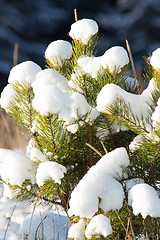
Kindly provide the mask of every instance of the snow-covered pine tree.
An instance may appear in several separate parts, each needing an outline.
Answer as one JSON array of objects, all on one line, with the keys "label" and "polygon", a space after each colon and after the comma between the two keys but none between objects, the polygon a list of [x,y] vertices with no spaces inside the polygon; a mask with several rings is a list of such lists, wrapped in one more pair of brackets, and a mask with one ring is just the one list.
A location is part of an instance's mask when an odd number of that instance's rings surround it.
[{"label": "snow-covered pine tree", "polygon": [[126,50],[118,45],[109,49],[101,56],[96,57],[96,46],[100,39],[97,22],[89,19],[83,19],[72,24],[69,34],[72,39],[72,44],[66,41],[58,40],[49,44],[45,52],[45,56],[47,63],[47,68],[43,70],[35,63],[31,61],[21,63],[11,69],[7,84],[1,95],[1,107],[19,124],[28,130],[31,138],[25,154],[10,150],[0,149],[0,159],[1,165],[0,172],[4,185],[8,184],[12,190],[16,190],[13,195],[6,187],[4,194],[9,197],[15,196],[21,200],[41,201],[56,204],[63,207],[73,223],[69,231],[68,237],[75,239],[96,239],[100,237],[108,239],[123,239],[127,237],[137,238],[146,234],[152,237],[154,231],[160,237],[159,226],[160,208],[160,200],[158,196],[160,174],[159,167],[159,140],[160,134],[159,105],[156,107],[160,94],[160,76],[157,65],[159,55],[156,51],[148,62],[151,75],[148,87],[139,96],[137,93],[138,85],[134,78],[129,76],[129,58]]}]

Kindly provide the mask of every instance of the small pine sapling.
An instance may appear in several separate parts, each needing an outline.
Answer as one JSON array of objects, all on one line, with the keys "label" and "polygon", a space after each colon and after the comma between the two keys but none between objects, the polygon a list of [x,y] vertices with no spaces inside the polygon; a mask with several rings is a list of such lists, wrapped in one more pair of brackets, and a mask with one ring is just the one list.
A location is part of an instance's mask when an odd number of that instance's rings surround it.
[{"label": "small pine sapling", "polygon": [[98,26],[96,22],[90,19],[82,19],[72,24],[69,35],[72,39],[72,44],[66,41],[58,40],[49,44],[45,52],[47,68],[43,70],[34,62],[28,61],[18,64],[11,69],[7,85],[2,92],[0,102],[1,106],[15,121],[29,132],[30,138],[27,148],[26,153],[18,153],[10,150],[0,149],[0,159],[1,165],[0,172],[3,182],[9,185],[17,199],[51,203],[62,206],[71,220],[72,224],[69,231],[68,238],[77,239],[96,239],[100,237],[104,239],[124,239],[128,237],[137,237],[146,233],[152,237],[154,228],[156,235],[160,234],[158,228],[160,213],[160,200],[158,196],[160,173],[159,169],[160,123],[159,115],[160,79],[159,67],[156,60],[160,58],[159,52],[154,52],[147,66],[150,71],[147,71],[148,86],[142,93],[138,94],[139,85],[134,77],[130,77],[129,64],[129,58],[127,52],[123,47],[115,46],[109,49],[101,56],[96,56],[96,47],[101,37],[98,32]]}]

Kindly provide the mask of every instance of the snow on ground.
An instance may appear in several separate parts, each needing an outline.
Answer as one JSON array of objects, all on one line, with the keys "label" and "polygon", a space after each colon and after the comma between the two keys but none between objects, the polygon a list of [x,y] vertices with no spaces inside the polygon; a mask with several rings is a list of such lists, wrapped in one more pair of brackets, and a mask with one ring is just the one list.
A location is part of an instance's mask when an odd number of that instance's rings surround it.
[{"label": "snow on ground", "polygon": [[68,233],[69,222],[67,217],[62,209],[53,207],[50,211],[48,207],[34,207],[34,205],[30,205],[26,202],[19,202],[15,200],[7,199],[3,197],[3,186],[1,183],[0,188],[0,239],[7,240],[20,240],[24,239],[25,234],[24,232],[28,233],[30,228],[29,240],[34,239],[35,234],[41,235],[43,231],[39,224],[43,222],[44,231],[43,233],[46,240],[57,239],[65,240]]}]

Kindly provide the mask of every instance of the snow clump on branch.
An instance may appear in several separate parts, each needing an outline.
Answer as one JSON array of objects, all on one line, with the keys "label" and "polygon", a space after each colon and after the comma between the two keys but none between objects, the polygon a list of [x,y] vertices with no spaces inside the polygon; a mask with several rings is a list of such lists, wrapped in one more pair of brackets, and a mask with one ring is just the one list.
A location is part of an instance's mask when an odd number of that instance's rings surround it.
[{"label": "snow clump on branch", "polygon": [[103,67],[103,69],[107,69],[111,72],[116,71],[119,73],[123,67],[129,63],[129,58],[126,50],[122,47],[118,46],[114,46],[106,51],[104,54],[104,55],[97,57],[83,57],[79,58],[77,62],[80,67],[81,67],[83,72],[86,73],[90,74],[92,77],[92,78],[96,78],[101,69],[101,72]]},{"label": "snow clump on branch", "polygon": [[[151,124],[147,123],[149,118],[151,123],[151,118],[149,113],[151,109],[150,110],[150,105],[154,104],[153,103],[152,94],[157,88],[154,79],[151,79],[147,88],[143,91],[141,95],[133,94],[126,91],[117,85],[113,84],[108,84],[103,87],[99,93],[97,97],[97,107],[96,107],[98,111],[110,114],[109,108],[114,104],[117,99],[122,99],[127,105],[131,111],[129,109],[129,115],[132,119],[132,114],[138,118],[139,119],[139,123],[141,123],[141,119],[147,119],[145,126],[148,131],[151,131]],[[119,104],[119,109],[123,108]]]},{"label": "snow clump on branch", "polygon": [[46,162],[40,163],[37,169],[36,180],[37,183],[39,187],[43,185],[45,180],[51,179],[55,181],[56,183],[61,184],[61,180],[64,176],[64,172],[65,174],[67,170],[66,169],[63,165],[57,163],[57,162],[48,161]]},{"label": "snow clump on branch", "polygon": [[60,74],[60,73],[53,69],[45,69],[41,71],[36,75],[35,80],[32,84],[33,90],[35,94],[39,89],[43,89],[46,85],[49,86],[55,86],[59,88],[63,91],[67,91],[68,87],[67,82],[68,80]]},{"label": "snow clump on branch", "polygon": [[14,86],[17,82],[22,85],[27,85],[29,88],[35,79],[36,74],[42,70],[40,66],[39,66],[35,63],[31,61],[25,61],[13,67],[10,72],[8,79],[8,83],[9,83],[3,90],[1,94],[0,103],[2,108],[4,108],[7,113],[8,111],[9,105],[10,105],[17,94],[16,93],[16,92],[11,84],[14,84]]},{"label": "snow clump on branch", "polygon": [[20,83],[21,84],[28,84],[30,86],[33,81],[35,80],[35,76],[38,72],[42,70],[40,66],[35,63],[31,61],[25,61],[13,67],[10,72],[8,80],[9,83],[16,84],[16,82]]},{"label": "snow clump on branch", "polygon": [[132,206],[133,209],[133,213],[136,215],[141,214],[143,218],[146,218],[148,215],[152,217],[160,217],[160,199],[158,196],[158,194],[154,188],[149,185],[145,183],[135,184],[129,191],[128,196],[128,204]]},{"label": "snow clump on branch", "polygon": [[160,71],[160,61],[159,63],[160,55],[160,48],[156,49],[153,53],[152,51],[152,54],[150,58],[150,63],[154,69],[158,71],[159,73]]},{"label": "snow clump on branch", "polygon": [[61,67],[65,61],[65,60],[70,58],[72,53],[72,45],[67,41],[62,40],[58,40],[50,43],[45,51],[45,57],[55,65],[57,65],[57,64]]},{"label": "snow clump on branch", "polygon": [[32,149],[31,147],[30,154],[29,155],[31,160],[34,162],[46,162],[48,159],[47,158],[38,148],[34,147]]},{"label": "snow clump on branch", "polygon": [[129,58],[127,52],[124,48],[119,46],[115,46],[107,50],[102,57],[101,60],[102,67],[105,69],[108,67],[111,72],[114,72],[112,71],[117,70],[119,72],[120,72],[122,67],[123,67],[129,63]]},{"label": "snow clump on branch", "polygon": [[[123,175],[123,169],[129,165],[130,161],[127,153],[125,148],[118,148],[103,156],[97,163],[97,164],[90,168],[86,175],[82,178],[76,188],[73,190],[69,204],[71,205],[68,212],[70,216],[74,215],[87,218],[91,218],[98,210],[99,207],[105,211],[109,211],[113,209],[120,209],[122,206],[124,197],[125,197],[123,188],[121,184],[116,179],[120,180]],[[99,205],[99,198],[102,199]]]},{"label": "snow clump on branch", "polygon": [[49,114],[59,114],[59,119],[65,121],[67,125],[68,124],[72,123],[76,120],[78,120],[78,117],[81,117],[89,112],[90,112],[90,107],[85,98],[82,94],[75,92],[65,92],[61,91],[58,87],[52,86],[47,85],[40,89],[35,93],[35,97],[33,100],[33,107],[40,112],[41,115],[46,116]]},{"label": "snow clump on branch", "polygon": [[0,149],[0,163],[1,161],[0,174],[1,176],[3,181],[12,185],[16,185],[21,186],[24,181],[28,179],[29,181],[30,179],[33,184],[35,183],[35,173],[36,169],[33,164],[29,157],[28,158],[25,154],[13,151],[12,150]]},{"label": "snow clump on branch", "polygon": [[[86,115],[88,115],[87,121],[93,122],[99,115],[98,111],[96,109],[92,109],[88,103],[83,95],[77,92],[70,92],[66,91],[66,83],[65,78],[54,70],[52,71],[42,70],[44,71],[39,72],[36,78],[32,85],[34,90],[35,96],[33,100],[33,106],[36,110],[40,112],[41,115],[46,116],[50,114],[58,114],[59,120],[63,120],[68,130],[75,134],[79,126],[74,124],[78,119]],[[46,73],[47,78],[44,79]],[[67,126],[71,124],[75,126]]]},{"label": "snow clump on branch", "polygon": [[77,21],[71,25],[71,29],[69,33],[69,34],[72,38],[73,39],[80,41],[84,44],[87,45],[88,42],[90,38],[98,32],[98,26],[96,22],[94,20],[90,19],[84,19],[86,18],[82,19],[78,21]]},{"label": "snow clump on branch", "polygon": [[111,234],[112,234],[112,229],[109,218],[108,218],[102,214],[98,214],[100,215],[97,215],[92,218],[85,231],[85,235],[87,239],[89,239],[93,236],[91,235],[101,235],[105,237],[106,237]]},{"label": "snow clump on branch", "polygon": [[72,224],[69,229],[68,236],[69,239],[80,240],[85,240],[85,236],[84,238],[85,232],[85,223],[84,219],[80,219],[77,223]]},{"label": "snow clump on branch", "polygon": [[9,84],[7,84],[3,90],[1,94],[0,103],[1,108],[4,108],[7,113],[8,111],[8,107],[9,109],[10,104],[13,100],[16,95],[16,92],[13,87]]}]

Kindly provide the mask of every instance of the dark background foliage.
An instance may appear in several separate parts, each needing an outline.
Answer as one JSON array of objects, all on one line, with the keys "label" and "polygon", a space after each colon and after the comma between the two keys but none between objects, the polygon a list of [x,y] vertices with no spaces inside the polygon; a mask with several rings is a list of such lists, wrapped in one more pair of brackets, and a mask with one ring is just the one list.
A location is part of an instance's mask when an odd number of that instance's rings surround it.
[{"label": "dark background foliage", "polygon": [[113,46],[118,45],[125,47],[125,38],[129,41],[136,65],[139,70],[143,63],[142,56],[147,55],[160,46],[160,0],[94,0],[90,1],[84,0],[0,0],[0,92],[6,84],[9,72],[13,65],[13,54],[14,44],[18,43],[19,47],[18,58],[19,63],[23,61],[30,60],[34,61],[43,68],[45,67],[45,61],[43,57],[45,49],[50,42],[54,40],[61,39],[71,41],[68,35],[67,35],[70,29],[70,25],[74,22],[74,15],[73,11],[76,7],[78,15],[78,19],[89,18],[96,20],[99,26],[100,34],[101,32],[104,36],[98,46],[98,55],[103,54],[105,50]]}]

